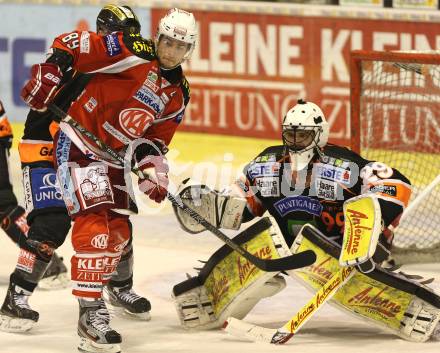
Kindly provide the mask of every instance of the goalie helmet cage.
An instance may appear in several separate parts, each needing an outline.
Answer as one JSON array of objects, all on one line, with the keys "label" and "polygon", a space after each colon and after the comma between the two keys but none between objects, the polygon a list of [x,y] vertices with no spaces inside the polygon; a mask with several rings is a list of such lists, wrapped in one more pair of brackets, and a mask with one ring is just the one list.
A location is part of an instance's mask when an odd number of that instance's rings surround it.
[{"label": "goalie helmet cage", "polygon": [[[351,148],[367,159],[383,162],[397,169],[410,179],[413,187],[413,192],[409,206],[402,215],[400,224],[395,230],[393,256],[398,263],[431,262],[440,262],[440,53],[430,52],[398,52],[352,51],[350,64],[351,86]],[[394,190],[385,190],[391,194]]]}]

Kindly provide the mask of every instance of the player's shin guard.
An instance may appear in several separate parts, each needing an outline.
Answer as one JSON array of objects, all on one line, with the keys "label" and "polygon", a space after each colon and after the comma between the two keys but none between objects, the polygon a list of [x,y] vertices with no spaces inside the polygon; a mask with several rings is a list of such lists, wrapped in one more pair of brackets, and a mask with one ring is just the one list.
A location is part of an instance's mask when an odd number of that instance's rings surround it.
[{"label": "player's shin guard", "polygon": [[68,287],[70,282],[70,279],[67,272],[67,268],[63,261],[63,257],[58,256],[57,253],[54,253],[50,262],[43,276],[39,282],[37,286],[41,289],[48,290],[60,289]]},{"label": "player's shin guard", "polygon": [[53,250],[46,250],[50,247],[45,246],[47,257],[45,253],[32,247],[26,242],[20,249],[18,260],[14,272],[11,274],[9,287],[6,296],[5,300],[1,309],[0,326],[1,330],[12,332],[23,332],[31,329],[38,320],[39,314],[30,308],[28,301],[33,292],[46,270]]},{"label": "player's shin guard", "polygon": [[107,284],[118,265],[123,249],[127,244],[130,236],[127,218],[108,213],[108,211],[103,211],[98,213],[94,213],[78,216],[75,220],[72,233],[72,239],[73,247],[76,252],[71,261],[71,273],[74,295],[81,298],[101,298],[102,290],[103,286]]},{"label": "player's shin guard", "polygon": [[[262,298],[274,295],[285,287],[285,281],[283,277],[274,273],[264,272],[260,270],[225,245],[213,254],[201,270],[197,277],[193,277],[174,286],[173,291],[173,296],[180,321],[185,328],[205,329],[220,328],[228,317],[243,318]],[[275,222],[271,222],[269,218],[264,218],[259,221],[235,237],[234,241],[246,247],[250,251],[258,256],[276,258],[286,256],[291,254],[278,227]]]},{"label": "player's shin guard", "polygon": [[103,296],[109,306],[112,313],[122,317],[128,317],[143,320],[150,320],[150,316],[151,304],[146,298],[139,295],[133,290],[133,251],[131,243],[131,238],[129,243],[125,248],[122,256],[115,272],[112,276],[108,284],[104,287]]}]

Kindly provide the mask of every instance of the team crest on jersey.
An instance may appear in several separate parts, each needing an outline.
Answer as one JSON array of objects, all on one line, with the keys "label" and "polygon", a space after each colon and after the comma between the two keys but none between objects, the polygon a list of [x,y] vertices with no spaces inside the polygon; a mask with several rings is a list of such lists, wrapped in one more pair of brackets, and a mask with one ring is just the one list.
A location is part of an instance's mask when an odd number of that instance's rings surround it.
[{"label": "team crest on jersey", "polygon": [[129,108],[123,110],[119,115],[119,123],[124,131],[129,135],[136,138],[143,136],[149,127],[153,124],[154,118],[153,114],[143,109],[135,108]]},{"label": "team crest on jersey", "polygon": [[122,51],[121,45],[120,45],[117,33],[113,33],[103,37],[107,52],[107,55],[111,57],[120,54]]},{"label": "team crest on jersey", "polygon": [[292,196],[283,199],[274,203],[274,207],[281,216],[284,216],[290,212],[297,211],[302,211],[319,217],[322,211],[323,207],[318,200],[305,196]]},{"label": "team crest on jersey", "polygon": [[161,112],[163,110],[164,106],[161,100],[158,95],[154,94],[148,87],[142,86],[135,94],[133,97],[140,102],[144,104],[153,110],[157,113]]},{"label": "team crest on jersey", "polygon": [[338,167],[320,163],[314,164],[314,169],[315,177],[334,181],[339,182],[345,184],[350,184],[351,171]]}]

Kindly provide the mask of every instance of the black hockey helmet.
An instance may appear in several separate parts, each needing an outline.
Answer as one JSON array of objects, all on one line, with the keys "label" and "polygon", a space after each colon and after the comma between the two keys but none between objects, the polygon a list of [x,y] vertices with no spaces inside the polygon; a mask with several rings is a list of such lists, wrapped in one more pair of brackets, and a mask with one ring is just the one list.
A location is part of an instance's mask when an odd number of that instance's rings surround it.
[{"label": "black hockey helmet", "polygon": [[134,12],[130,7],[126,5],[122,6],[111,4],[107,4],[102,8],[97,17],[96,26],[97,24],[97,32],[101,31],[108,32],[121,31],[132,34],[136,34],[140,33],[141,27],[139,20]]}]

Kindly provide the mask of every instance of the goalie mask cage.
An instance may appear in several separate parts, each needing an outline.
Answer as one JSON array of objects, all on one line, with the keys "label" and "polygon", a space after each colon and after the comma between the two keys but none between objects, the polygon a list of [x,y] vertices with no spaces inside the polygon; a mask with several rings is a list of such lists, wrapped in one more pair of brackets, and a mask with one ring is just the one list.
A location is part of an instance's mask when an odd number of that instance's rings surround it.
[{"label": "goalie mask cage", "polygon": [[351,148],[367,159],[383,162],[397,169],[410,179],[413,191],[409,206],[405,211],[395,232],[393,256],[398,263],[425,262],[440,262],[440,53],[430,52],[397,52],[353,51],[351,55]]}]

